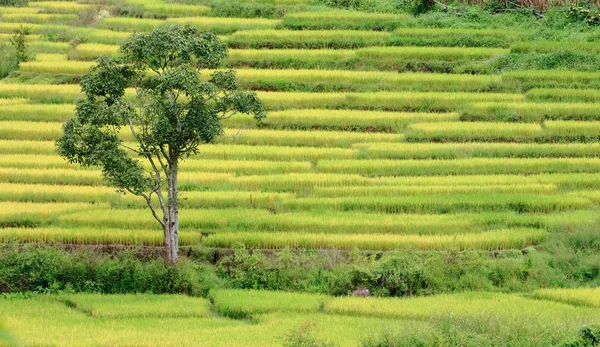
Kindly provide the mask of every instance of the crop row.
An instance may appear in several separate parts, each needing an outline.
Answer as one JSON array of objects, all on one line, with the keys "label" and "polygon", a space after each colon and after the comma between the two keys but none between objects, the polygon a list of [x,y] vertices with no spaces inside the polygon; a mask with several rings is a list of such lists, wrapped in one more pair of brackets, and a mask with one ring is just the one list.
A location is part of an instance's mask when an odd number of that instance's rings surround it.
[{"label": "crop row", "polygon": [[[314,161],[326,159],[442,159],[475,158],[556,158],[598,157],[600,153],[600,143],[567,143],[561,144],[549,143],[545,144],[535,143],[411,143],[372,142],[374,143],[357,143],[348,148],[291,147],[289,146],[218,144],[202,146],[197,154],[191,157],[197,159],[281,161]],[[19,140],[0,140],[0,154],[25,154],[48,155],[55,153],[55,143],[51,141]],[[133,148],[137,145],[133,142],[126,145]]]},{"label": "crop row", "polygon": [[504,249],[521,248],[539,243],[545,238],[546,232],[539,229],[508,229],[476,234],[436,235],[419,236],[407,235],[402,236],[369,234],[363,235],[302,234],[290,233],[281,234],[275,233],[252,232],[238,233],[223,233],[210,235],[203,240],[203,244],[210,247],[228,248],[240,243],[251,247],[273,249],[290,247],[295,248],[308,248],[312,249],[329,248],[339,249],[384,250],[414,249],[431,251],[438,250]]}]

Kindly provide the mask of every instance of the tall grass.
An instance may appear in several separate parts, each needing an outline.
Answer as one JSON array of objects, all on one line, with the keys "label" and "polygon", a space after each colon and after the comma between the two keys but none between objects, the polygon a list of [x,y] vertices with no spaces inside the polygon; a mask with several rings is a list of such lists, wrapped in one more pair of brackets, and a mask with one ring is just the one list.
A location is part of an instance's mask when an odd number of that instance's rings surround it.
[{"label": "tall grass", "polygon": [[42,10],[39,12],[50,13],[69,13],[76,14],[87,10],[91,8],[91,5],[86,4],[82,4],[69,1],[37,1],[29,3],[29,7],[30,7]]},{"label": "tall grass", "polygon": [[75,14],[35,14],[22,13],[6,14],[6,13],[1,16],[2,22],[28,23],[43,24],[63,24],[68,22],[72,22],[78,19],[78,16]]},{"label": "tall grass", "polygon": [[555,41],[546,41],[536,40],[534,41],[516,42],[511,45],[510,48],[511,53],[523,54],[526,53],[552,53],[552,52],[569,50],[574,51],[587,51],[600,53],[600,47],[593,42],[577,41],[571,41],[565,46],[565,42]]},{"label": "tall grass", "polygon": [[180,18],[171,18],[166,21],[171,24],[191,25],[201,31],[210,31],[216,34],[227,34],[240,31],[241,32],[247,31],[252,32],[262,29],[273,29],[280,21],[260,18],[234,18],[212,17],[182,17]]},{"label": "tall grass", "polygon": [[517,71],[504,73],[502,76],[503,81],[510,84],[519,84],[524,89],[552,87],[551,88],[600,88],[600,73],[596,72],[582,72],[566,70],[529,70],[527,71]]},{"label": "tall grass", "polygon": [[391,60],[396,60],[409,59],[418,61],[431,60],[458,61],[476,60],[487,59],[499,55],[507,53],[506,50],[497,48],[445,47],[370,47],[357,50],[357,56],[362,59]]}]

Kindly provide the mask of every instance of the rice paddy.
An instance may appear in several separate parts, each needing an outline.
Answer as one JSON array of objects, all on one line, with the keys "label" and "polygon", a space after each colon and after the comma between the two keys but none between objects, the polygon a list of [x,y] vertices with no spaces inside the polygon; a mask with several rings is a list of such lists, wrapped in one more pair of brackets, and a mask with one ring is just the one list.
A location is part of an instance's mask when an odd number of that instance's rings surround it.
[{"label": "rice paddy", "polygon": [[[185,24],[216,33],[229,46],[229,55],[220,68],[236,68],[240,86],[256,91],[269,113],[259,124],[244,114],[224,121],[224,135],[213,144],[205,145],[181,164],[181,246],[186,248],[225,252],[242,244],[253,250],[331,251],[346,254],[358,250],[377,256],[387,251],[437,252],[458,257],[469,252],[527,255],[567,229],[575,236],[581,226],[597,225],[600,218],[600,72],[551,69],[509,71],[495,74],[457,73],[453,68],[491,64],[512,55],[565,52],[600,52],[595,42],[542,41],[521,29],[425,26],[411,15],[343,10],[311,11],[312,2],[301,0],[272,1],[272,5],[295,9],[270,18],[239,18],[222,16],[216,1],[198,5],[161,1],[127,0],[119,10],[114,2],[32,1],[24,8],[0,7],[0,42],[5,43],[22,23],[32,29],[27,39],[33,57],[0,84],[0,241],[93,247],[103,245],[159,247],[163,242],[162,230],[140,199],[105,186],[99,168],[82,168],[59,157],[54,143],[82,95],[77,82],[101,56],[118,56],[119,44],[131,34],[173,24]],[[329,297],[325,295],[216,289],[205,299],[182,296],[67,294],[8,299],[0,296],[2,322],[24,345],[45,345],[60,338],[61,346],[122,345],[134,340],[141,345],[156,345],[158,328],[173,327],[173,333],[160,345],[194,345],[200,338],[227,346],[282,345],[278,337],[310,320],[319,325],[318,335],[348,345],[359,345],[373,333],[391,327],[409,336],[428,336],[435,345],[451,325],[469,332],[485,317],[496,317],[489,334],[506,335],[526,330],[542,345],[554,345],[572,338],[583,323],[598,323],[599,294],[596,288],[546,289],[520,294],[462,293],[403,299]],[[81,24],[87,13],[106,10],[91,25]],[[136,147],[129,131],[120,134],[128,147]],[[478,340],[479,345],[504,345],[491,340]],[[125,319],[133,328],[125,330],[122,323]],[[240,1],[249,9],[255,1]]]}]

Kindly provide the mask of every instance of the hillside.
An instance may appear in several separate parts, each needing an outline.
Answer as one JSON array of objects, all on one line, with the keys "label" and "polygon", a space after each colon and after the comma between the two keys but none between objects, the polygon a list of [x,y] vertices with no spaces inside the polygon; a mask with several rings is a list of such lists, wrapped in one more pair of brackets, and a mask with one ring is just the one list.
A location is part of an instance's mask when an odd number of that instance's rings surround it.
[{"label": "hillside", "polygon": [[[27,344],[88,345],[193,345],[202,338],[206,345],[278,345],[287,335],[300,339],[304,330],[341,345],[375,345],[384,330],[399,345],[524,345],[555,345],[574,340],[583,325],[598,323],[598,289],[600,264],[597,254],[600,237],[600,52],[599,29],[558,10],[551,10],[540,20],[528,11],[495,15],[471,6],[456,12],[436,11],[416,17],[401,11],[382,13],[341,10],[313,0],[206,2],[198,4],[129,0],[122,2],[30,1],[26,7],[0,7],[0,48],[8,58],[12,33],[25,25],[29,31],[26,41],[30,60],[11,68],[7,57],[0,72],[0,154],[0,235],[6,259],[19,263],[21,249],[75,255],[59,264],[77,263],[77,252],[107,253],[129,250],[158,254],[164,236],[142,200],[103,185],[101,170],[68,163],[56,153],[55,142],[82,95],[78,82],[100,56],[119,56],[119,45],[133,34],[177,23],[216,33],[230,48],[222,69],[235,68],[241,87],[255,91],[268,109],[267,117],[257,125],[250,117],[238,116],[225,121],[225,134],[216,143],[204,146],[181,165],[181,243],[194,286],[110,287],[109,278],[81,287],[60,274],[18,289],[57,294],[26,299],[0,298],[8,313],[5,325]],[[96,294],[69,294],[69,290],[111,293],[195,293],[211,299],[123,294],[104,300]],[[425,296],[411,299],[340,297],[367,286],[375,296]],[[240,289],[272,289],[313,294],[244,291]],[[153,329],[164,324],[170,335],[162,335]],[[97,329],[98,337],[85,337],[89,329]],[[71,338],[62,333],[76,327]]]}]

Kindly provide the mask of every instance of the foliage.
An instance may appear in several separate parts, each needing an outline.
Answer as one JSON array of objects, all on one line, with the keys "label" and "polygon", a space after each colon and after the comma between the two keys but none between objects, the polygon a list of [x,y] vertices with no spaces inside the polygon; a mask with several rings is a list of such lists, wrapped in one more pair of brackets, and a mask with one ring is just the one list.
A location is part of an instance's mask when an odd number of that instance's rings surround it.
[{"label": "foliage", "polygon": [[579,330],[578,335],[579,335],[577,339],[573,341],[563,344],[564,347],[587,347],[596,346],[600,345],[600,329],[596,326],[584,326]]},{"label": "foliage", "polygon": [[0,6],[17,7],[25,7],[28,5],[29,1],[30,0],[0,0]]},{"label": "foliage", "polygon": [[31,29],[27,27],[22,26],[15,30],[11,39],[10,42],[13,47],[15,51],[15,57],[17,61],[17,64],[28,61],[30,58],[27,45],[26,39],[27,35],[31,34]]},{"label": "foliage", "polygon": [[[71,162],[87,166],[100,165],[107,183],[124,192],[143,197],[155,218],[164,230],[168,261],[177,263],[178,233],[178,198],[177,175],[180,161],[198,152],[200,144],[212,142],[223,132],[221,121],[238,113],[252,114],[257,121],[264,117],[263,105],[254,93],[240,91],[233,71],[216,71],[208,81],[200,79],[200,69],[216,69],[227,53],[226,47],[211,33],[200,33],[193,27],[176,25],[168,28],[158,28],[148,34],[135,34],[121,48],[122,58],[100,58],[91,73],[82,77],[81,86],[87,98],[78,102],[75,119],[67,122],[64,127],[64,136],[57,141],[59,153]],[[134,139],[139,145],[139,150],[125,145],[119,135],[122,129],[129,129]],[[124,98],[126,87],[137,86],[136,98],[132,101]],[[151,170],[144,169],[140,161],[129,157],[132,151],[152,166]],[[168,188],[167,198],[163,198],[163,185],[166,180]],[[160,210],[154,208],[153,195],[158,198]],[[147,75],[148,69],[155,74]]]},{"label": "foliage", "polygon": [[296,329],[293,330],[286,335],[286,336],[282,338],[283,342],[282,345],[285,347],[333,347],[334,343],[316,337],[314,332],[318,327],[312,322],[306,322]]}]

